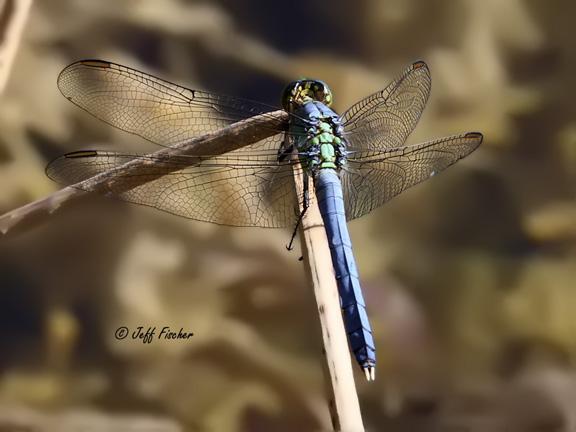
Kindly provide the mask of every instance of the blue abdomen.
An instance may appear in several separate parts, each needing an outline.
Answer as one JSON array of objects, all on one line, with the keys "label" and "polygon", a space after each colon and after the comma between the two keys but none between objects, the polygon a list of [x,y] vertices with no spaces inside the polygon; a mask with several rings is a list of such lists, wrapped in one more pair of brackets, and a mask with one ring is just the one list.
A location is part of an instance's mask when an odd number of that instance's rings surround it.
[{"label": "blue abdomen", "polygon": [[324,222],[340,297],[343,316],[345,326],[351,348],[360,366],[364,368],[374,367],[376,360],[374,343],[371,328],[368,319],[350,239],[347,227],[342,190],[340,180],[335,170],[331,169],[319,169],[314,178],[316,194],[320,211]]}]

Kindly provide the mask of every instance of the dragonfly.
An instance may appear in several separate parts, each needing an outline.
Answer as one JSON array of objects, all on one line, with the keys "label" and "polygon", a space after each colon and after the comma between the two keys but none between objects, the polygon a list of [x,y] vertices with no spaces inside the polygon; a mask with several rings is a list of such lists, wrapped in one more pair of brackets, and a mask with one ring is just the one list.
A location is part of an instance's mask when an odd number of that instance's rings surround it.
[{"label": "dragonfly", "polygon": [[[412,64],[387,87],[359,101],[339,115],[332,109],[333,95],[327,84],[316,79],[299,79],[289,84],[281,95],[282,108],[288,115],[287,126],[279,125],[267,138],[223,154],[207,154],[191,164],[182,157],[163,159],[161,166],[165,173],[133,188],[109,189],[106,193],[132,203],[145,205],[191,219],[233,226],[253,226],[270,228],[289,227],[294,229],[291,241],[302,218],[314,199],[320,210],[327,236],[350,350],[369,381],[375,379],[376,349],[346,222],[365,215],[408,188],[429,178],[471,153],[481,144],[483,137],[480,132],[469,132],[411,145],[404,143],[418,122],[430,94],[431,78],[426,62],[418,61]],[[76,105],[108,124],[164,147],[174,147],[187,140],[217,131],[236,122],[258,115],[267,115],[278,108],[255,101],[198,90],[192,90],[128,67],[101,60],[82,60],[69,65],[58,76],[58,86],[63,95]],[[118,180],[130,182],[132,174],[113,169],[135,160],[143,160],[154,166],[153,154],[95,150],[85,150],[65,154],[50,162],[46,170],[48,176],[57,182],[82,188],[83,181],[104,172],[126,177]],[[300,191],[295,185],[294,176],[297,170],[305,177]],[[310,183],[316,194],[310,194]]]}]

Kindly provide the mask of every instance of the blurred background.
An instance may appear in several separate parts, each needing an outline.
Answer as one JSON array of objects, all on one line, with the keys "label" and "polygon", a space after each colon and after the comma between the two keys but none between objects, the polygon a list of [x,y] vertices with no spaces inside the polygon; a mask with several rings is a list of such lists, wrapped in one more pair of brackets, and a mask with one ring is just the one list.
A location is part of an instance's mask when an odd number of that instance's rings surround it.
[{"label": "blurred background", "polygon": [[[439,176],[402,194],[380,209],[349,225],[379,352],[377,381],[368,384],[356,368],[356,382],[367,431],[406,431],[539,432],[576,430],[576,108],[576,49],[573,32],[574,2],[513,0],[389,0],[269,2],[265,1],[43,0],[32,3],[17,41],[0,40],[16,47],[14,61],[0,65],[11,70],[0,98],[0,214],[50,194],[60,188],[44,176],[46,162],[65,152],[87,148],[143,149],[142,142],[93,118],[60,96],[55,77],[68,63],[85,58],[100,58],[131,66],[186,86],[239,96],[277,105],[285,83],[301,76],[320,77],[332,87],[337,112],[383,87],[414,60],[426,60],[434,77],[431,100],[409,143],[467,131],[483,131],[485,139],[480,149]],[[12,230],[0,238],[0,431],[18,430],[199,431],[318,431],[330,429],[322,370],[321,337],[313,293],[306,279],[299,249],[287,253],[288,230],[229,228],[191,221],[146,208],[95,196],[51,214],[26,229]],[[113,334],[119,326],[184,328],[195,333],[189,341],[117,341]],[[19,1],[4,0],[0,29]]]}]

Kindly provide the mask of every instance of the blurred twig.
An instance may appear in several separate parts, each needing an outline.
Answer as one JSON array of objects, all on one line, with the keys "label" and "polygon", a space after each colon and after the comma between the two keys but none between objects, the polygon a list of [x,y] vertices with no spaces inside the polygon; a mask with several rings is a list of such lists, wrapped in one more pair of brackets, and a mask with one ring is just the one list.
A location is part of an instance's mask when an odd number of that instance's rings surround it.
[{"label": "blurred twig", "polygon": [[9,76],[12,65],[16,54],[32,3],[32,0],[0,0],[0,94],[3,91]]},{"label": "blurred twig", "polygon": [[[278,132],[278,127],[288,120],[286,111],[279,110],[271,113],[257,116],[235,123],[216,132],[198,137],[177,146],[160,150],[152,154],[157,163],[150,165],[150,158],[136,159],[90,178],[82,182],[65,188],[45,198],[33,202],[0,216],[0,232],[6,233],[17,224],[36,221],[44,218],[65,203],[75,200],[85,195],[85,191],[98,192],[106,192],[113,188],[116,193],[128,190],[168,174],[170,169],[174,171],[196,164],[204,158],[206,154],[215,155],[222,154],[242,147],[266,138]],[[178,164],[168,165],[162,163],[163,158],[167,160],[178,156],[187,156]],[[130,180],[126,181],[127,175]]]}]

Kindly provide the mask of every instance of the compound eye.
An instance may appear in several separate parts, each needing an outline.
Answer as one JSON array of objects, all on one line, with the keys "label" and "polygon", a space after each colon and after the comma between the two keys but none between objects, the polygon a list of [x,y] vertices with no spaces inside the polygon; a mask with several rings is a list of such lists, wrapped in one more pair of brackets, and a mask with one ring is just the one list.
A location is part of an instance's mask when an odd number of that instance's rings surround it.
[{"label": "compound eye", "polygon": [[332,102],[332,97],[330,89],[324,84],[322,83],[317,83],[314,88],[315,92],[315,96],[316,100],[318,100],[326,104],[326,105],[330,105]]},{"label": "compound eye", "polygon": [[315,95],[318,100],[323,100],[324,98],[324,92],[323,88],[319,87],[318,86],[315,90]]},{"label": "compound eye", "polygon": [[282,105],[284,109],[288,111],[290,110],[295,98],[298,96],[301,86],[300,82],[296,81],[289,84],[285,89],[282,98]]}]

